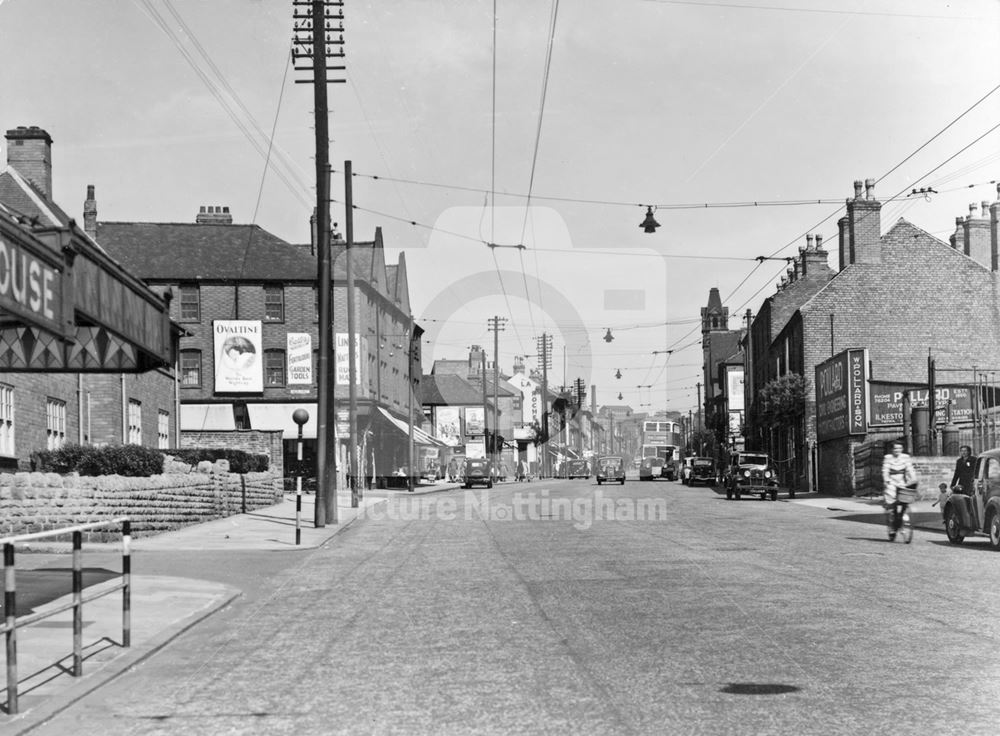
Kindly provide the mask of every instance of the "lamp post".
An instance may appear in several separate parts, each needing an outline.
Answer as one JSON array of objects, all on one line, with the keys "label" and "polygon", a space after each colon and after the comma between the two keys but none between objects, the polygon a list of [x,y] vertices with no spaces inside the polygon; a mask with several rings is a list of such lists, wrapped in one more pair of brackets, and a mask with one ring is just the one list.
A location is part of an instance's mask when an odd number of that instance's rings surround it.
[{"label": "lamp post", "polygon": [[[292,418],[297,426],[297,447],[296,456],[297,460],[296,477],[296,506],[295,529],[295,545],[300,545],[301,539],[302,482],[303,442],[303,428],[309,418],[308,410],[298,408],[293,413]],[[317,487],[317,498],[319,489]]]}]

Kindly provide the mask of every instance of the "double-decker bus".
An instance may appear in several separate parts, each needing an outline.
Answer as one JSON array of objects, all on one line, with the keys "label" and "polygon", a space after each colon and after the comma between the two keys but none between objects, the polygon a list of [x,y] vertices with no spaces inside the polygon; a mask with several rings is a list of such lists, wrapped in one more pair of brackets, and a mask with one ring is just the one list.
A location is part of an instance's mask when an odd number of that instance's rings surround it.
[{"label": "double-decker bus", "polygon": [[661,477],[673,481],[677,476],[677,466],[679,459],[680,427],[678,423],[667,420],[648,420],[643,422],[640,469],[639,474],[640,480],[650,480]]}]

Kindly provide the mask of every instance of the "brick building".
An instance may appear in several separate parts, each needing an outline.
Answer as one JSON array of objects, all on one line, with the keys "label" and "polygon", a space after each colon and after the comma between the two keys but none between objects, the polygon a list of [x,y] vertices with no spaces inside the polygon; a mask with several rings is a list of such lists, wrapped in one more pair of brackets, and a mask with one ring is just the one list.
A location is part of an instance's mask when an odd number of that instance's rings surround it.
[{"label": "brick building", "polygon": [[[282,430],[285,461],[295,456],[298,428],[291,416],[300,407],[310,414],[303,430],[307,460],[314,457],[316,441],[318,325],[317,260],[310,245],[291,244],[255,225],[235,224],[228,207],[203,206],[192,223],[100,222],[97,218],[97,203],[92,189],[86,207],[86,227],[105,249],[154,288],[172,291],[171,316],[186,330],[180,341],[179,376],[181,432],[213,432],[216,438],[237,430]],[[380,228],[372,241],[356,243],[351,250],[356,326],[358,444],[365,478],[385,479],[408,462],[410,418],[419,422],[420,328],[411,321],[405,257],[387,267]],[[337,416],[329,418],[338,435],[339,469],[344,471],[346,455],[346,418],[349,395],[348,365],[346,245],[338,239],[332,245],[332,300],[335,353],[331,361]],[[416,443],[433,443],[417,426]]]},{"label": "brick building", "polygon": [[[30,470],[30,453],[71,444],[120,445],[129,443],[164,448],[179,446],[177,392],[170,341],[177,336],[167,318],[167,303],[162,289],[151,289],[115,262],[52,200],[52,136],[37,127],[22,127],[6,131],[7,165],[0,173],[0,227],[4,252],[9,257],[20,239],[51,251],[53,267],[74,278],[74,291],[60,294],[66,300],[65,337],[54,338],[18,322],[16,315],[0,311],[0,468],[7,470]],[[166,344],[157,358],[133,339],[140,332],[150,333],[157,330]],[[50,284],[54,292],[61,291],[58,284]],[[7,274],[16,274],[16,264]]]},{"label": "brick building", "polygon": [[[797,477],[788,479],[802,488],[812,483],[824,493],[852,494],[859,484],[853,457],[866,444],[880,450],[882,441],[903,436],[902,423],[888,419],[876,423],[873,402],[879,386],[928,386],[928,357],[934,358],[938,369],[955,385],[972,383],[974,367],[1000,365],[1000,277],[997,272],[997,237],[998,203],[984,203],[959,222],[950,245],[901,219],[882,235],[880,218],[881,204],[875,197],[873,182],[858,183],[846,204],[847,214],[839,222],[839,270],[830,278],[818,247],[800,254],[801,275],[796,271],[763,306],[752,324],[750,339],[751,394],[755,397],[770,380],[792,373],[805,377],[805,397],[797,421],[786,431],[763,431],[757,436],[776,457],[794,459]],[[867,361],[859,361],[859,397],[869,402],[854,428],[839,432],[817,432],[816,368],[849,349],[867,351]],[[781,296],[792,292],[793,298],[784,303]],[[761,427],[759,405],[755,425]]]},{"label": "brick building", "polygon": [[[729,329],[729,309],[723,306],[718,289],[712,286],[706,307],[701,308],[703,365],[703,398],[699,417],[703,423],[703,427],[713,432],[720,446],[728,447],[742,444],[743,439],[739,432],[745,410],[742,391],[732,391],[732,372],[737,369],[728,367],[735,364],[734,357],[740,354],[742,340],[745,333],[743,329]],[[737,379],[742,386],[742,371]],[[731,426],[735,423],[736,431],[732,433]]]}]

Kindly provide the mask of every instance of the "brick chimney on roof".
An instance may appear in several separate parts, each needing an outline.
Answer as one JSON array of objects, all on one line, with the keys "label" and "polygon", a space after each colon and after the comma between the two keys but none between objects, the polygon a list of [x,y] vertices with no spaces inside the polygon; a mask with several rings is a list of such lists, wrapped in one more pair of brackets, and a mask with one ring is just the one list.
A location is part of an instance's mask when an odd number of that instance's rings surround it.
[{"label": "brick chimney on roof", "polygon": [[977,216],[980,203],[969,203],[969,215],[963,220],[960,240],[964,254],[988,268],[992,268],[992,255],[989,214],[989,204],[983,202],[982,217]]},{"label": "brick chimney on roof", "polygon": [[96,241],[97,235],[97,205],[95,195],[95,185],[87,185],[87,197],[84,203],[83,208],[84,230],[86,234]]},{"label": "brick chimney on roof", "polygon": [[52,196],[51,138],[46,131],[36,126],[20,127],[6,131],[7,149],[7,163],[42,192],[47,199],[51,200]]},{"label": "brick chimney on roof", "polygon": [[989,205],[989,220],[991,251],[991,270],[995,272],[1000,270],[1000,243],[998,243],[998,216],[1000,216],[1000,184],[997,184],[998,201]]},{"label": "brick chimney on roof", "polygon": [[859,179],[854,182],[854,199],[847,199],[847,227],[849,263],[870,264],[881,264],[881,237],[880,214],[881,204],[874,196],[874,179],[867,179],[864,183],[864,196],[862,196],[862,183]]},{"label": "brick chimney on roof", "polygon": [[963,217],[955,217],[955,224],[956,228],[954,233],[949,238],[949,242],[952,248],[955,249],[963,250],[962,243],[962,237],[965,218]]},{"label": "brick chimney on roof", "polygon": [[817,276],[822,274],[824,270],[828,271],[828,252],[822,247],[823,237],[820,233],[814,236],[810,234],[807,237],[807,245],[805,249],[800,249],[801,274],[803,278],[810,276]]},{"label": "brick chimney on roof", "polygon": [[196,224],[223,224],[228,225],[232,224],[233,220],[228,206],[201,206],[196,219]]}]

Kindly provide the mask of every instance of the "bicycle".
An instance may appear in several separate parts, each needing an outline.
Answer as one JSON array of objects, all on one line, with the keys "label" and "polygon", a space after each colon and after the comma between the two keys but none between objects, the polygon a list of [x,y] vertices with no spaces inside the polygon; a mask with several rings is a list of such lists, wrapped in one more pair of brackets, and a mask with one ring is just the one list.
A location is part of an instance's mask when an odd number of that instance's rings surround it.
[{"label": "bicycle", "polygon": [[909,544],[912,540],[912,523],[909,511],[909,505],[916,501],[917,484],[913,483],[905,486],[896,486],[896,500],[890,505],[886,504],[886,518],[888,538],[890,542],[896,539],[897,534],[901,533],[904,543]]}]

